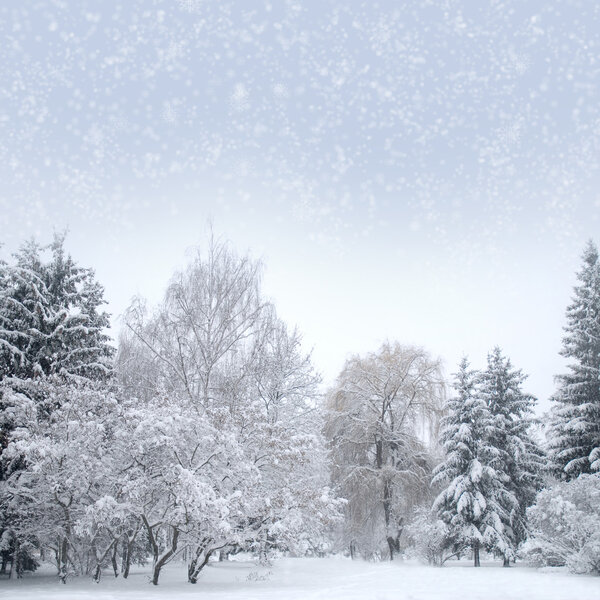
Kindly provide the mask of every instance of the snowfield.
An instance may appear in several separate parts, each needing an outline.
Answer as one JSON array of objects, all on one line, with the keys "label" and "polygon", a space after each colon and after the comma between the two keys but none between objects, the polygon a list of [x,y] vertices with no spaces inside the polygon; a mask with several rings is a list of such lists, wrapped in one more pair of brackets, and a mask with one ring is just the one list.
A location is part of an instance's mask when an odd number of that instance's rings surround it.
[{"label": "snowfield", "polygon": [[187,584],[184,564],[172,564],[165,568],[158,587],[150,586],[148,570],[133,572],[128,580],[110,578],[107,572],[99,585],[85,578],[72,579],[66,586],[48,580],[55,578],[48,570],[17,581],[0,581],[0,597],[15,600],[68,600],[92,598],[96,600],[167,598],[171,600],[198,598],[213,600],[305,600],[309,599],[340,600],[532,600],[600,600],[600,577],[571,575],[559,569],[541,571],[523,566],[504,569],[497,563],[485,563],[477,570],[466,561],[439,568],[403,563],[370,563],[342,558],[308,559],[279,559],[270,567],[259,567],[255,561],[235,561],[210,564],[203,572],[197,585]]}]

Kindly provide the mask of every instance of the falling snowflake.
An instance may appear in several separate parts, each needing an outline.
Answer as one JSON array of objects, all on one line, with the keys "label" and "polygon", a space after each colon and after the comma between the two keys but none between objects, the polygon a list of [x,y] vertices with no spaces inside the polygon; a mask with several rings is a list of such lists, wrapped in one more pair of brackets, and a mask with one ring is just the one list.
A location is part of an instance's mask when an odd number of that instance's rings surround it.
[{"label": "falling snowflake", "polygon": [[165,102],[163,106],[162,114],[162,118],[165,123],[174,124],[177,120],[177,109],[174,102]]},{"label": "falling snowflake", "polygon": [[523,75],[531,68],[532,62],[528,55],[520,54],[516,54],[511,57],[512,65],[515,71],[519,75]]},{"label": "falling snowflake", "polygon": [[204,0],[178,0],[178,4],[182,10],[191,13],[196,13],[200,12],[204,4]]},{"label": "falling snowflake", "polygon": [[507,145],[514,145],[518,144],[521,140],[522,124],[520,120],[515,120],[507,123],[502,126],[499,131],[499,136],[502,142]]},{"label": "falling snowflake", "polygon": [[230,98],[231,104],[234,110],[239,111],[246,111],[249,107],[249,93],[246,87],[243,83],[239,83],[235,85],[235,86]]},{"label": "falling snowflake", "polygon": [[284,99],[288,97],[289,93],[287,88],[284,84],[280,83],[278,83],[273,86],[273,95],[278,99]]}]

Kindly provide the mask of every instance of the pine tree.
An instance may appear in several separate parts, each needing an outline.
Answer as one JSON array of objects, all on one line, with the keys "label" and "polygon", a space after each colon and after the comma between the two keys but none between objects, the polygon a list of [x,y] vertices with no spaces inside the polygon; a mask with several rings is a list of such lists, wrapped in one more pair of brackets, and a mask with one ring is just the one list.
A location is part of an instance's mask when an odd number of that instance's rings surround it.
[{"label": "pine tree", "polygon": [[600,263],[597,247],[590,240],[583,253],[583,267],[577,275],[579,284],[575,286],[573,298],[566,311],[567,322],[561,354],[571,361],[567,373],[557,377],[558,389],[553,399],[554,403],[550,433],[550,445],[553,464],[557,472],[566,479],[572,479],[581,474],[600,470]]},{"label": "pine tree", "polygon": [[507,507],[516,504],[515,496],[505,488],[505,475],[494,467],[496,455],[494,448],[487,443],[487,431],[492,425],[492,416],[485,402],[476,390],[477,373],[471,370],[465,357],[460,363],[454,386],[456,393],[447,403],[447,414],[443,421],[441,436],[447,459],[434,472],[433,484],[445,482],[447,486],[435,500],[434,507],[450,528],[450,540],[457,546],[470,546],[473,550],[475,566],[480,566],[479,552],[481,547],[496,547],[508,551],[510,544],[504,525],[507,520]]},{"label": "pine tree", "polygon": [[485,402],[490,414],[490,424],[485,434],[487,443],[493,450],[492,466],[506,477],[505,486],[512,496],[506,496],[508,503],[505,507],[506,518],[504,524],[505,533],[510,542],[509,553],[497,548],[504,556],[504,563],[506,567],[516,548],[526,537],[526,509],[534,502],[536,494],[540,486],[540,473],[543,468],[540,449],[530,435],[535,398],[523,392],[521,388],[526,376],[519,370],[513,368],[509,359],[502,356],[500,348],[496,347],[488,356],[487,369],[480,376],[478,396]]}]

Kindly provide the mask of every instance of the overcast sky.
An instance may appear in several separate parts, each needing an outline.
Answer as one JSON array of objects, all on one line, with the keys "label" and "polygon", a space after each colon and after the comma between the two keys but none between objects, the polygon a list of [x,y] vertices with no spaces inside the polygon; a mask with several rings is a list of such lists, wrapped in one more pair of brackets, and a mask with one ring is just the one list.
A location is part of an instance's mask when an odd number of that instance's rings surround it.
[{"label": "overcast sky", "polygon": [[264,288],[288,323],[297,325],[327,382],[333,380],[349,353],[373,351],[385,339],[421,345],[444,360],[449,374],[465,352],[476,366],[483,366],[487,351],[497,344],[530,376],[527,386],[546,406],[555,375],[565,367],[559,356],[561,329],[585,240],[599,237],[600,77],[600,4],[593,2],[331,2],[205,2],[201,0],[103,2],[6,1],[0,7],[0,234],[6,255],[32,234],[45,243],[55,230],[70,229],[66,245],[80,264],[95,267],[115,318],[137,293],[157,302],[172,272],[186,263],[186,248],[205,242],[208,222],[241,253],[248,251],[265,262]]}]

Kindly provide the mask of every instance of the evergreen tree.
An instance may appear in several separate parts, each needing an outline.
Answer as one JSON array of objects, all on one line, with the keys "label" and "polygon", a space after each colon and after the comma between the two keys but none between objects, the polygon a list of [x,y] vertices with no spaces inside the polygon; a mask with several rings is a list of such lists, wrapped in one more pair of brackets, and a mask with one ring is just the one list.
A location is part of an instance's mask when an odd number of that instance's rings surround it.
[{"label": "evergreen tree", "polygon": [[535,398],[523,392],[521,388],[526,376],[519,370],[513,368],[509,359],[503,356],[500,348],[496,347],[488,356],[488,367],[480,376],[478,395],[487,406],[490,416],[490,423],[485,433],[486,442],[493,450],[491,463],[498,473],[503,473],[506,477],[505,487],[512,494],[506,497],[504,531],[510,542],[510,552],[506,552],[499,548],[494,548],[503,554],[506,567],[516,548],[526,538],[526,509],[533,504],[537,492],[540,486],[540,473],[543,468],[540,449],[530,435]]},{"label": "evergreen tree", "polygon": [[510,548],[510,541],[504,526],[508,518],[507,508],[511,509],[517,503],[514,496],[505,486],[507,476],[496,468],[496,450],[487,443],[487,432],[492,426],[492,416],[488,407],[476,389],[477,373],[469,369],[466,357],[460,363],[454,386],[456,393],[447,403],[447,413],[443,420],[441,436],[447,459],[435,470],[433,483],[446,483],[447,485],[434,502],[434,507],[449,526],[449,540],[457,546],[470,546],[473,550],[475,566],[480,566],[479,552],[481,547],[501,548],[506,553]]},{"label": "evergreen tree", "polygon": [[579,284],[575,286],[573,298],[566,311],[567,322],[561,354],[570,360],[567,373],[558,377],[558,389],[553,399],[554,405],[550,430],[550,442],[551,454],[556,471],[566,479],[572,479],[581,474],[600,470],[600,263],[597,247],[590,240],[583,253],[583,267],[577,275]]},{"label": "evergreen tree", "polygon": [[68,377],[81,377],[100,381],[110,375],[113,350],[105,331],[109,324],[109,315],[101,309],[104,302],[102,286],[95,281],[93,270],[79,267],[64,249],[64,236],[56,236],[52,244],[46,248],[51,252],[51,261],[43,262],[42,254],[43,248],[33,241],[24,244],[15,256],[15,265],[0,264],[0,380],[10,377],[23,379],[59,374]]}]

